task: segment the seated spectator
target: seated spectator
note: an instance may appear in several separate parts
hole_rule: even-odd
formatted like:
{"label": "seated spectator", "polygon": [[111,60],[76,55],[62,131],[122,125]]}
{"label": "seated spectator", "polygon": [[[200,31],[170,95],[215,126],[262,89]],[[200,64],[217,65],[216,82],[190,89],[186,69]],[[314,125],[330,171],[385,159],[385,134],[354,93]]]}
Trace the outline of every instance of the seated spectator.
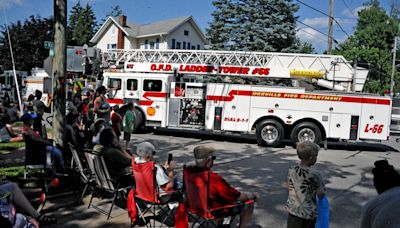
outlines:
{"label": "seated spectator", "polygon": [[[208,171],[210,172],[209,187],[209,199],[210,208],[217,208],[222,207],[228,205],[234,205],[237,201],[244,202],[251,200],[256,200],[260,197],[258,193],[246,193],[240,192],[231,186],[229,184],[226,180],[211,170],[213,166],[216,157],[212,155],[215,151],[214,147],[202,145],[194,148],[194,156],[196,165],[193,167],[188,167],[189,172],[195,172]],[[254,204],[250,204],[242,208],[242,211],[239,211],[240,215],[240,223],[239,227],[246,227],[250,220],[253,213],[254,208]],[[235,215],[235,213],[228,209],[222,209],[211,213],[218,218],[230,216]]]}
{"label": "seated spectator", "polygon": [[119,182],[121,187],[133,186],[134,180],[132,172],[131,163],[132,158],[130,154],[123,150],[121,148],[115,134],[111,128],[106,128],[101,131],[100,136],[100,144],[102,147],[95,146],[94,151],[95,153],[98,152],[98,154],[104,158],[107,168],[111,177]]}
{"label": "seated spectator", "polygon": [[[15,183],[11,182],[7,182],[0,185],[0,216],[8,220],[10,227],[32,227],[27,225],[31,224],[35,227],[49,225],[53,224],[57,222],[55,218],[51,216],[47,216],[36,211],[32,206],[26,197],[22,192],[20,188]],[[20,213],[15,210],[20,209],[30,217],[26,217]],[[3,218],[2,223],[2,228],[6,222]]]}
{"label": "seated spectator", "polygon": [[[161,203],[165,203],[171,201],[178,201],[180,197],[180,194],[168,194],[167,192],[173,191],[178,189],[178,181],[174,178],[174,174],[175,162],[171,161],[169,165],[166,160],[163,167],[155,163],[156,177],[156,181],[158,189],[159,195],[159,199]],[[135,162],[139,164],[151,161],[154,161],[154,156],[156,152],[154,145],[149,142],[143,142],[138,144],[136,149],[136,153],[139,157],[135,157]]]}
{"label": "seated spectator", "polygon": [[113,107],[113,111],[111,113],[111,117],[112,127],[118,139],[119,139],[121,135],[122,119],[121,115],[118,113],[119,109],[119,107],[120,106],[116,105]]}
{"label": "seated spectator", "polygon": [[9,119],[7,115],[5,116],[0,117],[1,118],[0,125],[0,143],[15,142],[19,142],[23,141],[23,139],[22,135],[15,134],[13,130],[11,125],[9,123],[8,119]]}
{"label": "seated spectator", "polygon": [[23,132],[24,138],[29,141],[33,144],[32,147],[35,150],[39,150],[44,147],[46,151],[54,156],[58,162],[58,163],[63,170],[65,170],[64,161],[62,151],[57,148],[52,146],[52,142],[48,140],[42,138],[38,132],[34,131],[31,127],[35,118],[38,117],[34,114],[26,113],[21,118],[23,122],[24,125],[22,130]]}
{"label": "seated spectator", "polygon": [[81,133],[78,121],[79,119],[78,115],[72,114],[74,113],[69,113],[66,117],[67,124],[66,127],[66,137],[67,143],[71,143],[78,151],[83,151],[86,141],[84,135]]}
{"label": "seated spectator", "polygon": [[400,221],[400,174],[395,170],[393,166],[389,164],[387,160],[379,160],[374,163],[375,167],[372,171],[374,177],[373,179],[374,185],[379,195],[370,200],[363,208],[362,212],[361,221],[361,228],[376,228],[380,227],[391,228],[399,227]]}
{"label": "seated spectator", "polygon": [[10,123],[14,123],[15,121],[19,120],[20,116],[20,113],[14,102],[10,102],[6,108],[5,110],[10,122]]}
{"label": "seated spectator", "polygon": [[92,144],[92,146],[96,146],[94,145],[99,144],[100,138],[100,132],[104,129],[105,125],[105,123],[104,119],[100,119],[102,118],[99,119],[98,118],[94,124],[92,124],[91,129],[93,133]]}

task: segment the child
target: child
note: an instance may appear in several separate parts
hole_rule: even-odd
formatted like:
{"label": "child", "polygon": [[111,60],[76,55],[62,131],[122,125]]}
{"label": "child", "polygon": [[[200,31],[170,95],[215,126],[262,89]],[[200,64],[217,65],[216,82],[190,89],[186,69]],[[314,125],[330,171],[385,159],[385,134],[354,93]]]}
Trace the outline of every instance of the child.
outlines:
{"label": "child", "polygon": [[126,141],[125,147],[125,151],[126,149],[128,152],[128,148],[131,136],[135,128],[135,123],[134,125],[135,120],[135,116],[133,112],[134,107],[133,103],[129,102],[127,106],[127,111],[124,116],[123,121],[124,140]]}
{"label": "child", "polygon": [[320,147],[314,143],[306,141],[298,144],[296,148],[300,163],[295,166],[290,168],[288,174],[288,191],[289,193],[287,203],[288,216],[287,227],[290,228],[315,227],[317,215],[316,195],[321,199],[325,196],[325,185],[322,177],[319,172],[311,167],[316,163],[318,154]]}
{"label": "child", "polygon": [[116,105],[113,107],[113,111],[111,112],[111,116],[112,128],[114,131],[114,132],[118,139],[120,138],[121,134],[121,130],[122,118],[120,114],[118,113],[119,109],[119,107],[120,106]]}

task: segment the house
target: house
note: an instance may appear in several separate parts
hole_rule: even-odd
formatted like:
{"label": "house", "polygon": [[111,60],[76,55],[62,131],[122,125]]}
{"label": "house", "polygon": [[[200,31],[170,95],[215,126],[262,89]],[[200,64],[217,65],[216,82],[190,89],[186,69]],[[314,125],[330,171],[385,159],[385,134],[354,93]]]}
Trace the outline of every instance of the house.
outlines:
{"label": "house", "polygon": [[127,22],[126,17],[124,15],[117,17],[109,17],[94,35],[90,42],[96,44],[96,47],[100,49],[182,49],[203,49],[206,42],[205,36],[195,21],[192,16],[183,17],[165,20],[143,25]]}

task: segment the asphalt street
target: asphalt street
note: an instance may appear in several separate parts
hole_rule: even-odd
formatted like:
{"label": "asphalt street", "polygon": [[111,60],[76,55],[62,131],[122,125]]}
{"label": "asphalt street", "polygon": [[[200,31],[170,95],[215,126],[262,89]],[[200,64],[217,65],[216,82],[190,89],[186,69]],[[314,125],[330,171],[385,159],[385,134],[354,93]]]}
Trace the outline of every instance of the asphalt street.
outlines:
{"label": "asphalt street", "polygon": [[[193,148],[198,145],[205,144],[214,146],[218,150],[216,154],[217,158],[213,170],[225,177],[230,184],[241,191],[254,191],[260,193],[261,198],[256,205],[254,220],[251,227],[286,227],[287,214],[285,208],[287,197],[287,169],[298,162],[297,154],[290,143],[279,148],[271,148],[259,147],[252,136],[223,136],[215,134],[195,134],[188,132],[158,131],[153,133],[139,134],[132,135],[132,145],[145,141],[153,142],[157,149],[156,161],[162,162],[167,159],[168,153],[172,153],[177,164],[176,173],[181,175],[183,164],[193,160]],[[400,169],[400,144],[392,140],[384,144],[376,143],[330,143],[327,150],[320,151],[316,168],[322,172],[326,179],[327,193],[330,202],[331,214],[331,227],[359,227],[361,208],[368,200],[377,195],[373,186],[371,170],[375,160],[386,159],[398,169]],[[113,210],[112,219],[106,221],[106,216],[91,208],[87,208],[89,197],[85,197],[85,205],[55,208],[49,203],[49,209],[58,218],[60,227],[125,227],[130,225],[126,211],[117,207]],[[104,204],[107,209],[110,204]]]}

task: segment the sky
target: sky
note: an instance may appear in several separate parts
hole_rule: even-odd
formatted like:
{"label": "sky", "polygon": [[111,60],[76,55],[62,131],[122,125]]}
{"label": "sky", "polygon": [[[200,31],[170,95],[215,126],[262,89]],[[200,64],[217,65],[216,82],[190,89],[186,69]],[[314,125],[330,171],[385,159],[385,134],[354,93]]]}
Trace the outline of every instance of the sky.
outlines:
{"label": "sky", "polygon": [[[81,5],[91,4],[98,21],[102,21],[106,14],[110,12],[113,6],[119,5],[127,17],[127,21],[141,24],[145,24],[161,20],[184,16],[192,15],[204,33],[206,28],[212,20],[212,13],[214,9],[212,4],[212,0],[80,0]],[[321,53],[327,49],[328,17],[322,13],[328,14],[329,10],[329,0],[292,0],[300,5],[300,9],[295,14],[300,22],[297,27],[297,35],[302,40],[312,44],[318,53]],[[0,25],[15,23],[18,21],[23,21],[31,15],[38,15],[45,18],[53,15],[54,0],[0,0],[0,8],[2,12],[0,15]],[[338,23],[334,23],[333,38],[340,43],[344,41],[349,35],[353,34],[355,26],[357,22],[357,14],[358,10],[362,9],[363,5],[367,0],[334,0],[334,17]],[[388,12],[393,1],[396,1],[400,7],[400,0],[381,0],[381,4]],[[67,0],[68,13],[79,0]]]}

